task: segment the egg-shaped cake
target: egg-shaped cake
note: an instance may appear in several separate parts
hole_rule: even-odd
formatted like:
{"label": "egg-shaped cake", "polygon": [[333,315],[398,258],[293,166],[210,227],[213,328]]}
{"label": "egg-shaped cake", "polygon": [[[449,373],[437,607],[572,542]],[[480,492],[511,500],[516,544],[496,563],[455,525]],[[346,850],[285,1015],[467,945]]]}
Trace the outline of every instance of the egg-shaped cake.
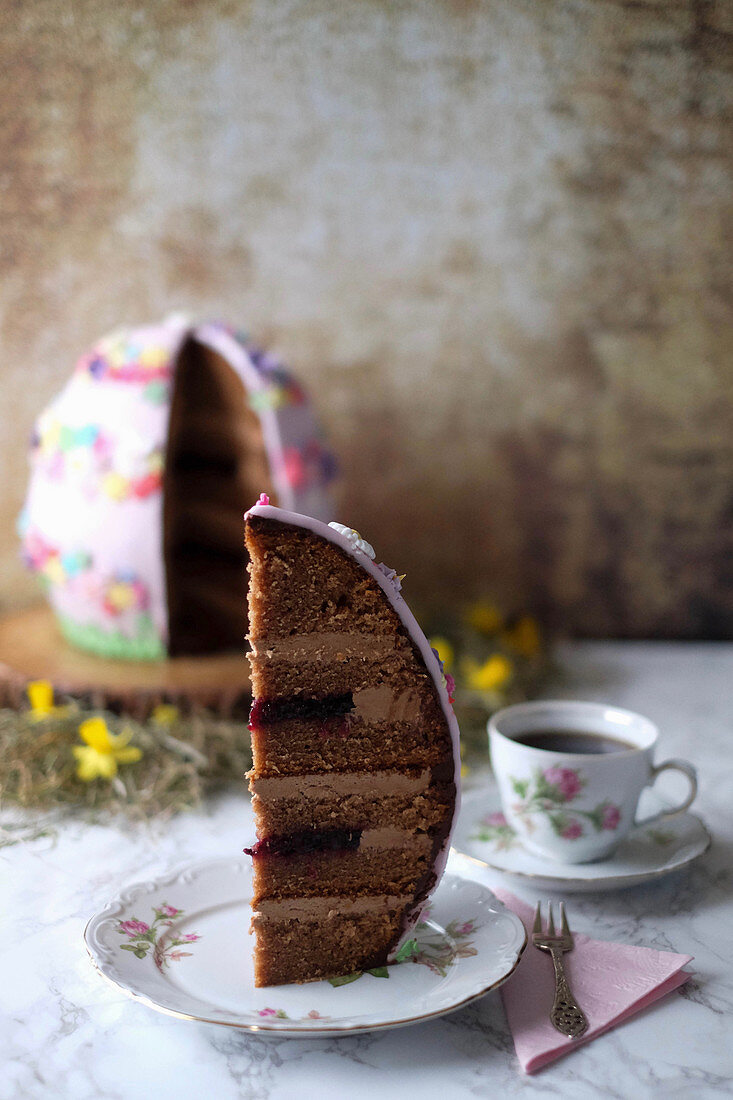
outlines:
{"label": "egg-shaped cake", "polygon": [[37,420],[31,444],[31,479],[19,525],[26,562],[40,577],[63,634],[77,647],[108,657],[138,660],[210,653],[240,648],[246,632],[246,553],[242,544],[242,514],[263,485],[281,505],[328,520],[331,513],[329,486],[336,470],[303,388],[278,360],[255,347],[247,337],[222,324],[196,324],[176,315],[156,325],[118,330],[99,341],[79,362],[70,380]]}

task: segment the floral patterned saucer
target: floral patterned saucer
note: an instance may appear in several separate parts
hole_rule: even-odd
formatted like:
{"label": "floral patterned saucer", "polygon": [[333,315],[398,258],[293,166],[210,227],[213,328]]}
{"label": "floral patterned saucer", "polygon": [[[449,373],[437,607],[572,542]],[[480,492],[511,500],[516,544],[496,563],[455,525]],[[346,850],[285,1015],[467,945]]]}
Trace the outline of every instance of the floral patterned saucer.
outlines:
{"label": "floral patterned saucer", "polygon": [[[687,812],[647,825],[636,826],[609,859],[593,863],[565,864],[549,860],[526,850],[502,813],[498,790],[493,785],[464,792],[459,819],[453,837],[454,850],[498,871],[530,880],[537,888],[567,892],[585,892],[620,889],[650,881],[686,866],[709,849],[711,837],[703,822],[695,815]],[[643,792],[640,812],[648,817],[666,807],[652,790]]]}
{"label": "floral patterned saucer", "polygon": [[125,890],[89,922],[84,933],[87,949],[98,972],[129,995],[157,1010],[181,1018],[288,1036],[356,1033],[411,1024],[458,1009],[500,985],[515,970],[527,940],[522,923],[479,882],[445,874],[414,934],[400,950],[401,961],[390,966],[327,981],[256,989],[253,983],[252,942],[250,935],[251,860],[209,860]]}

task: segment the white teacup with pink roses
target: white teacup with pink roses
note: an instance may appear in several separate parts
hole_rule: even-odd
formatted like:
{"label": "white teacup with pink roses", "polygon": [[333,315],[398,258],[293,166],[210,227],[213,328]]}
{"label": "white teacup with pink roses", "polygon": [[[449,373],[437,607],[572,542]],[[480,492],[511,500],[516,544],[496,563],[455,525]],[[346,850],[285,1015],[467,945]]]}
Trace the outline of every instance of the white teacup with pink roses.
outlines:
{"label": "white teacup with pink roses", "polygon": [[[570,701],[547,701],[514,705],[497,712],[488,723],[491,760],[506,818],[527,850],[563,863],[582,863],[608,859],[635,824],[644,824],[685,811],[697,794],[697,775],[691,763],[675,759],[654,765],[654,753],[659,734],[657,727],[645,717],[623,709],[600,704]],[[679,770],[689,779],[689,795],[679,804],[640,822],[635,818],[642,789],[652,784],[661,770]]]}

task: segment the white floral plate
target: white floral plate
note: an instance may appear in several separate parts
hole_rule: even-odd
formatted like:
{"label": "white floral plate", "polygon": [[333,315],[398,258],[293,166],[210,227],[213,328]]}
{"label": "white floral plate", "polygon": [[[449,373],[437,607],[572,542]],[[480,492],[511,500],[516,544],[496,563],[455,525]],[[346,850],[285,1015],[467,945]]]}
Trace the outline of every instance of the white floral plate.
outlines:
{"label": "white floral plate", "polygon": [[[568,892],[585,892],[620,889],[650,881],[686,866],[709,849],[711,837],[703,822],[694,814],[682,813],[647,826],[641,825],[632,830],[611,858],[600,862],[581,864],[561,864],[526,851],[502,814],[498,790],[492,786],[464,793],[459,819],[453,837],[453,847],[458,852],[480,861],[483,865],[510,875],[530,879],[538,888]],[[652,790],[643,794],[641,811],[646,817],[666,807]]]}
{"label": "white floral plate", "polygon": [[430,911],[403,949],[404,961],[376,971],[329,981],[255,989],[253,982],[252,942],[250,935],[251,860],[205,861],[125,890],[88,922],[85,932],[86,947],[99,973],[131,996],[164,1013],[187,1019],[288,1036],[358,1033],[410,1024],[444,1014],[467,1004],[500,985],[515,969],[527,941],[522,923],[480,883],[446,874],[431,900]]}

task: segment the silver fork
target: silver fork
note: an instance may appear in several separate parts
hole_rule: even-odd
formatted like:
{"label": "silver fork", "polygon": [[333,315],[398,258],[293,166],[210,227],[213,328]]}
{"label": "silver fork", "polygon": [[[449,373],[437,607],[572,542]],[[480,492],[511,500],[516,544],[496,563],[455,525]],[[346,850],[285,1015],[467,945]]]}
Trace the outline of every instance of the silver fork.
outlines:
{"label": "silver fork", "polygon": [[551,903],[548,904],[549,913],[547,931],[543,934],[540,902],[537,904],[533,929],[532,940],[534,947],[551,953],[555,974],[555,997],[550,1015],[550,1019],[555,1028],[563,1034],[571,1038],[578,1038],[584,1034],[588,1027],[588,1020],[574,998],[564,972],[562,961],[562,954],[571,950],[574,944],[567,921],[564,904],[560,902],[561,930],[556,934]]}

